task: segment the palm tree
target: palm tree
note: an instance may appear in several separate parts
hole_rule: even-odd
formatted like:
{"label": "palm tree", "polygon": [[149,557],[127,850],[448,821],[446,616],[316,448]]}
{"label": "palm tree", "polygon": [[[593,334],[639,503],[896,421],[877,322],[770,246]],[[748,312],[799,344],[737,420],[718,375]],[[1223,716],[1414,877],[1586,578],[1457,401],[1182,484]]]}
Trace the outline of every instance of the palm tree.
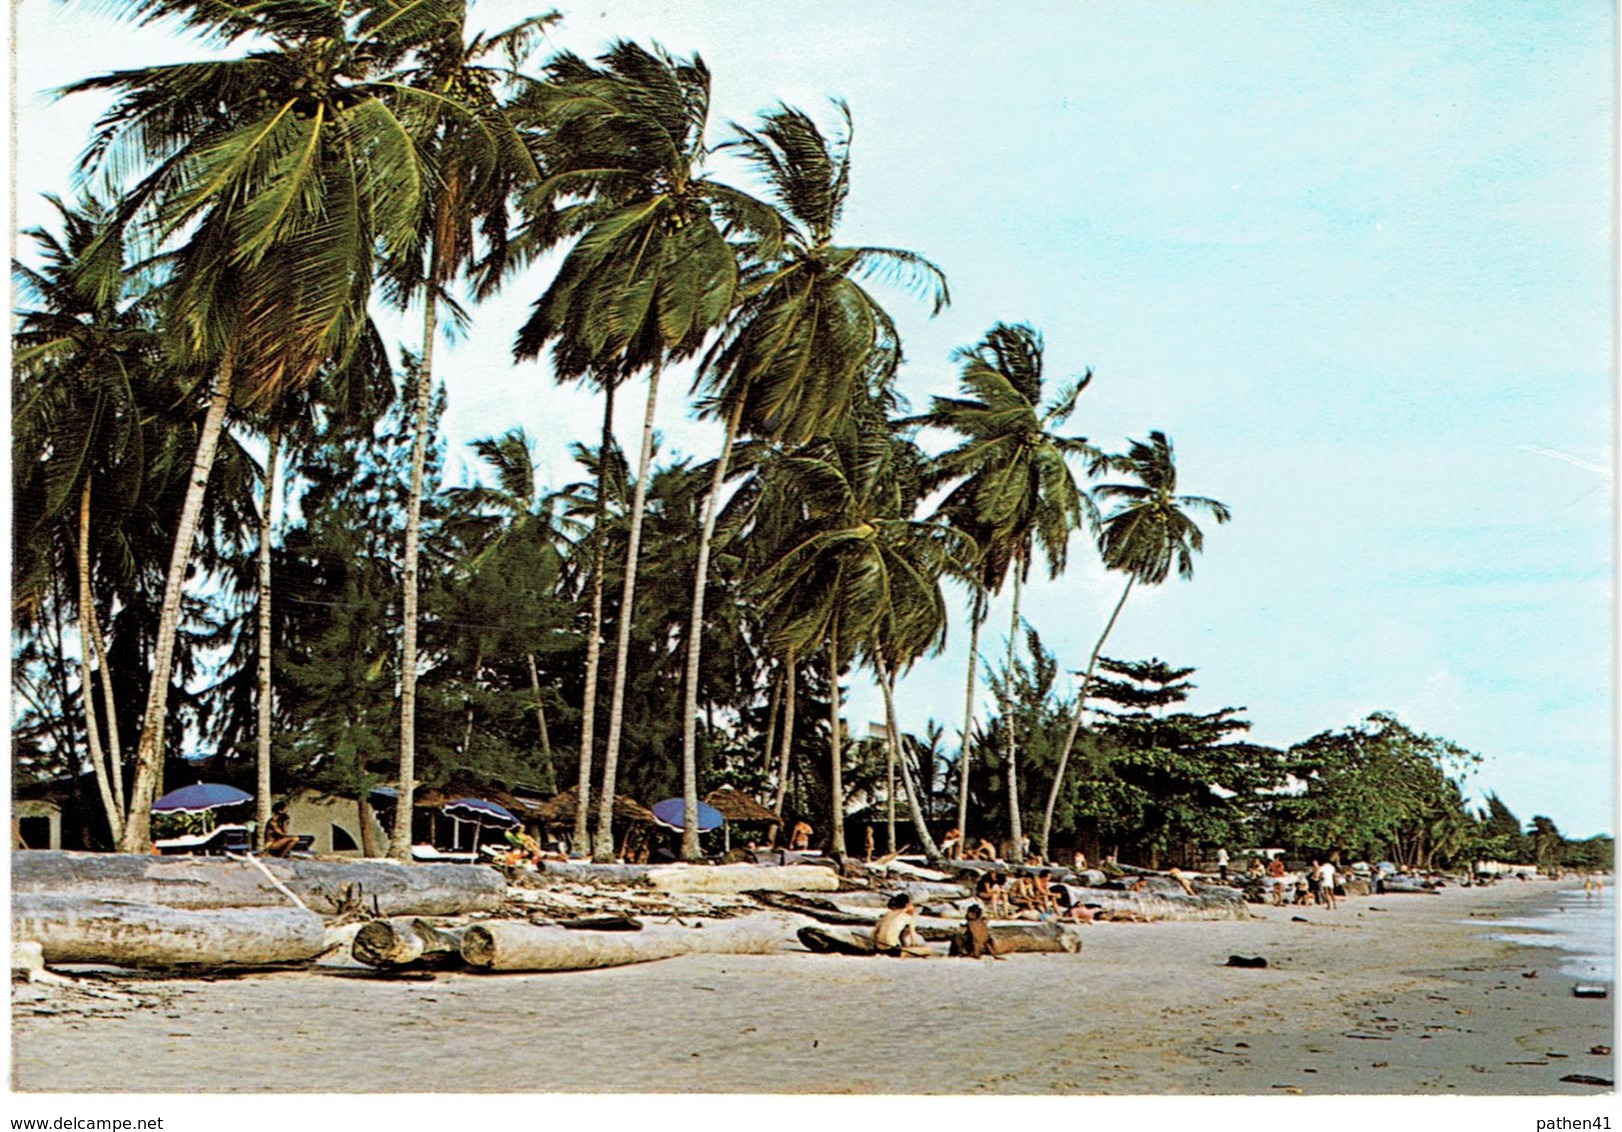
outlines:
{"label": "palm tree", "polygon": [[1221,525],[1232,517],[1227,506],[1211,498],[1176,494],[1177,475],[1172,444],[1165,434],[1155,429],[1147,442],[1133,441],[1127,454],[1109,459],[1111,468],[1135,477],[1136,483],[1106,483],[1095,488],[1096,497],[1118,501],[1118,506],[1101,522],[1100,551],[1105,567],[1127,575],[1123,590],[1089,658],[1047,799],[1038,845],[1046,859],[1053,815],[1067,765],[1084,712],[1089,688],[1100,653],[1135,583],[1156,586],[1165,582],[1175,561],[1179,577],[1192,579],[1194,556],[1203,550],[1203,533],[1185,512],[1201,510]]}
{"label": "palm tree", "polygon": [[955,537],[942,523],[914,521],[909,515],[922,460],[912,445],[896,440],[880,413],[867,410],[841,428],[782,460],[776,487],[801,501],[805,518],[755,585],[777,646],[802,653],[824,648],[830,671],[830,767],[832,787],[832,850],[844,853],[840,680],[851,656],[867,651],[887,684],[898,664],[922,653],[938,641],[945,624],[938,579]]}
{"label": "palm tree", "polygon": [[[937,459],[936,483],[958,480],[937,513],[972,538],[980,550],[979,581],[985,591],[1000,591],[1011,572],[1013,581],[1007,668],[1012,671],[1019,625],[1020,589],[1039,548],[1052,578],[1064,571],[1070,535],[1084,523],[1097,522],[1092,501],[1076,482],[1067,460],[1074,455],[1084,458],[1092,475],[1105,457],[1083,438],[1061,436],[1051,431],[1072,416],[1078,397],[1091,381],[1092,371],[1060,390],[1051,403],[1043,404],[1043,341],[1030,326],[997,323],[976,346],[958,350],[954,356],[961,364],[962,398],[934,397],[932,410],[917,421],[957,432],[966,439]],[[1005,755],[1011,840],[1016,852],[1023,839],[1013,730],[1008,728]],[[966,799],[968,751],[973,704],[973,666],[978,633],[973,634],[962,754],[962,799]],[[977,588],[976,611],[984,609]],[[967,817],[960,799],[960,816]]]}
{"label": "palm tree", "polygon": [[[75,509],[77,513],[72,542],[77,581],[80,687],[89,758],[114,842],[121,840],[125,807],[122,754],[110,668],[97,615],[92,582],[92,515],[94,486],[98,478],[126,505],[139,482],[142,443],[136,387],[158,360],[155,337],[150,328],[150,303],[138,275],[125,266],[125,245],[106,206],[89,196],[74,208],[48,196],[63,222],[61,238],[42,228],[27,232],[44,259],[40,270],[13,265],[19,291],[40,305],[22,314],[14,339],[14,363],[21,381],[14,419],[14,470],[20,475],[19,512],[40,532],[61,528]],[[53,556],[47,541],[36,556],[26,552],[31,540],[23,537],[16,561],[28,564],[14,595],[23,604],[44,587],[37,571],[50,569]],[[97,717],[92,671],[99,670],[106,718],[105,733]]]}
{"label": "palm tree", "polygon": [[[422,197],[416,241],[388,265],[388,280],[396,300],[403,305],[420,295],[423,305],[422,344],[415,368],[412,472],[404,552],[399,793],[391,850],[398,859],[409,860],[414,787],[420,543],[423,483],[433,385],[433,358],[439,306],[446,288],[459,274],[471,273],[479,299],[494,292],[515,260],[509,256],[507,205],[516,192],[539,183],[542,174],[527,143],[503,104],[503,94],[521,80],[517,70],[545,29],[560,18],[555,11],[532,17],[494,35],[464,35],[465,9],[457,6],[454,20],[438,23],[413,62],[394,77],[393,95],[422,114],[418,145],[435,178]],[[508,66],[494,67],[485,61],[499,51]]]}
{"label": "palm tree", "polygon": [[421,0],[409,9],[387,10],[381,5],[270,0],[242,9],[184,0],[127,0],[123,11],[141,18],[175,17],[227,42],[248,39],[259,47],[240,58],[119,71],[74,83],[63,92],[110,91],[118,97],[101,119],[85,160],[90,169],[146,171],[125,196],[120,216],[159,245],[174,244],[167,316],[171,351],[188,370],[208,376],[207,407],[169,562],[123,849],[141,852],[150,841],[149,807],[158,785],[181,603],[204,494],[230,407],[260,408],[311,382],[322,366],[350,355],[361,338],[377,249],[396,256],[412,243],[425,174],[414,142],[411,109],[399,109],[381,72],[408,52],[425,16],[455,5],[453,0]]}
{"label": "palm tree", "polygon": [[685,61],[623,41],[612,46],[594,65],[566,52],[548,63],[547,78],[524,102],[542,128],[539,145],[548,176],[526,202],[536,243],[579,237],[517,336],[515,357],[532,358],[552,342],[554,373],[562,381],[592,375],[615,382],[646,370],[649,386],[630,521],[594,858],[613,859],[612,817],[638,563],[660,373],[666,362],[693,355],[732,309],[738,287],[738,263],[726,233],[752,233],[757,256],[774,255],[781,225],[774,209],[701,174],[709,99],[709,71],[697,54]]}
{"label": "palm tree", "polygon": [[[524,584],[550,594],[566,554],[571,534],[578,535],[577,522],[558,512],[564,496],[541,494],[537,489],[537,472],[532,441],[521,426],[500,436],[474,440],[471,446],[484,464],[493,469],[495,484],[451,489],[449,493],[463,515],[457,523],[459,537],[475,551],[467,566],[474,575],[486,570],[505,579],[523,578]],[[518,644],[523,648],[540,745],[540,768],[543,787],[557,788],[543,693],[535,657],[536,643],[532,635]],[[502,637],[523,635],[524,622],[539,610],[509,610],[504,615]]]}
{"label": "palm tree", "polygon": [[730,469],[732,447],[740,431],[794,447],[828,431],[847,415],[853,399],[874,371],[888,375],[887,359],[899,349],[892,320],[855,278],[876,275],[904,278],[930,296],[936,315],[950,302],[943,272],[918,254],[890,248],[834,246],[834,233],[849,191],[851,123],[847,106],[837,103],[844,118],[844,132],[829,140],[805,112],[784,106],[764,115],[758,132],[738,127],[738,147],[769,186],[771,198],[785,218],[785,240],[778,259],[753,265],[745,281],[745,298],[701,366],[700,381],[713,396],[709,410],[725,418],[725,433],[704,506],[686,647],[683,719],[684,858],[698,858],[696,747],[698,687],[709,563],[721,495]]}

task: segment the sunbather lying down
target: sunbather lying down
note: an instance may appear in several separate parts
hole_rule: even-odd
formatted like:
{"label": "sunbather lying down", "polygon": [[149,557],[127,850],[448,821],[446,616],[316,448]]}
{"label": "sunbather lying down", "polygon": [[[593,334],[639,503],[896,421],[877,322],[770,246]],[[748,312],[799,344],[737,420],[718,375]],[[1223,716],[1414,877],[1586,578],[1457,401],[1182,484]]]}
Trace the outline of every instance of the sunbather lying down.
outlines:
{"label": "sunbather lying down", "polygon": [[878,954],[899,957],[931,957],[934,953],[923,941],[916,929],[917,908],[909,894],[899,892],[889,900],[887,909],[874,927],[874,944]]}

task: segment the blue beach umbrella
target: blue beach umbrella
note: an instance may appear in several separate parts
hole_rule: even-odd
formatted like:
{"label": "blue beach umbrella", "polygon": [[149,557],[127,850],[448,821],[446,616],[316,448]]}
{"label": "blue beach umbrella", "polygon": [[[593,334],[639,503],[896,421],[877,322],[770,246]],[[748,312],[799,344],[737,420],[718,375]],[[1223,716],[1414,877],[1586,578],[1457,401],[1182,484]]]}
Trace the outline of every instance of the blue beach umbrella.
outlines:
{"label": "blue beach umbrella", "polygon": [[152,806],[152,812],[158,814],[186,813],[191,814],[207,812],[252,801],[253,796],[238,789],[220,784],[199,783],[172,791],[158,799]]}
{"label": "blue beach umbrella", "polygon": [[[660,802],[651,807],[654,816],[661,824],[678,831],[684,830],[683,824],[685,804],[682,798],[672,798]],[[698,802],[698,829],[700,833],[709,832],[723,826],[725,820],[722,814],[713,807],[703,802]]]}
{"label": "blue beach umbrella", "polygon": [[447,815],[461,819],[495,827],[511,829],[520,826],[520,820],[503,806],[487,800],[471,798],[464,798],[445,803],[441,808]]}

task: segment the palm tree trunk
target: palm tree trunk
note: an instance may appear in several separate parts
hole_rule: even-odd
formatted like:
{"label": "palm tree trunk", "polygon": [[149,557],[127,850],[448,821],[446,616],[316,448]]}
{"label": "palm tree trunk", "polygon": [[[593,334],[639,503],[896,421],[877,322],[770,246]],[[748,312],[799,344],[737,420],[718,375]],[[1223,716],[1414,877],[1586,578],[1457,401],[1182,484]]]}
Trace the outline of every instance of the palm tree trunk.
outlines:
{"label": "palm tree trunk", "polygon": [[763,775],[769,775],[775,750],[775,742],[781,705],[782,677],[778,672],[770,682],[768,714],[763,746]]}
{"label": "palm tree trunk", "polygon": [[[795,721],[797,660],[795,650],[791,648],[786,653],[784,668],[785,685],[782,730],[779,737],[780,749],[777,787],[772,809],[781,817],[788,792]],[[774,824],[769,831],[768,840],[774,844],[777,828]]]}
{"label": "palm tree trunk", "polygon": [[372,827],[372,812],[367,795],[367,791],[361,789],[357,794],[357,814],[360,827],[361,850],[363,857],[373,858],[376,854]]}
{"label": "palm tree trunk", "polygon": [[[884,696],[889,744],[892,759],[899,763],[914,828],[929,863],[936,865],[943,863],[942,853],[929,832],[918,793],[906,758],[901,751],[901,739],[897,724],[894,702],[896,677],[892,671],[881,672],[881,688]],[[893,843],[890,852],[895,852]]]}
{"label": "palm tree trunk", "polygon": [[1039,841],[1039,849],[1044,860],[1048,859],[1049,842],[1052,818],[1069,758],[1083,717],[1087,696],[1097,660],[1135,581],[1133,577],[1129,576],[1125,588],[1091,653],[1077,697],[1077,703],[1068,728],[1046,803]]}
{"label": "palm tree trunk", "polygon": [[166,577],[148,695],[136,757],[136,771],[120,847],[123,852],[145,853],[150,847],[150,808],[162,776],[169,693],[187,568],[200,519],[207,484],[231,398],[235,364],[235,344],[233,340],[214,373],[208,409],[204,419],[179,520]]}
{"label": "palm tree trunk", "polygon": [[616,660],[611,694],[609,728],[606,743],[602,793],[599,802],[597,833],[593,850],[593,859],[602,862],[612,861],[614,853],[612,827],[613,807],[618,751],[622,733],[625,686],[628,673],[631,632],[643,517],[653,448],[658,386],[663,362],[663,355],[657,355],[649,371],[649,388],[645,411],[636,482],[633,492],[630,529],[617,631]]}
{"label": "palm tree trunk", "polygon": [[972,736],[979,634],[984,614],[984,590],[977,585],[971,609],[971,632],[965,698],[964,723],[961,736],[958,813],[959,857],[965,856],[968,831],[969,779],[971,740]]}
{"label": "palm tree trunk", "polygon": [[724,487],[729,460],[744,406],[743,398],[739,398],[727,420],[721,452],[716,462],[704,508],[698,549],[684,673],[683,752],[682,759],[684,812],[681,854],[684,860],[697,860],[701,854],[697,827],[698,809],[696,762],[696,721],[704,610],[709,564],[721,493]]}
{"label": "palm tree trunk", "polygon": [[1013,588],[1010,627],[1005,675],[1004,712],[1004,728],[1006,736],[1005,769],[1007,783],[1011,855],[1023,864],[1021,848],[1023,833],[1019,804],[1015,733],[1012,696],[1014,668],[1020,609],[1022,555],[1016,554],[1013,566]]}
{"label": "palm tree trunk", "polygon": [[[887,853],[894,854],[897,850],[895,819],[896,740],[896,736],[891,732],[894,726],[888,701],[890,691],[885,689],[886,701],[886,819]],[[881,674],[881,684],[885,682]]]}
{"label": "palm tree trunk", "polygon": [[269,431],[258,557],[257,600],[257,730],[256,839],[259,849],[263,849],[264,832],[271,818],[271,790],[272,675],[271,670],[272,630],[271,545],[275,488],[280,441],[280,423],[273,422]]}
{"label": "palm tree trunk", "polygon": [[547,722],[537,668],[533,652],[527,652],[526,656],[539,732],[542,779],[542,788],[548,793],[556,793],[556,774],[552,753]]}
{"label": "palm tree trunk", "polygon": [[92,678],[91,655],[94,647],[91,643],[90,622],[93,616],[93,598],[91,580],[89,546],[93,475],[87,473],[81,494],[76,552],[80,645],[81,699],[83,704],[90,761],[114,842],[122,840],[123,821],[111,788],[110,776],[117,771],[116,764],[105,764],[95,703],[95,686]]}
{"label": "palm tree trunk", "polygon": [[391,856],[405,862],[410,862],[415,782],[415,708],[416,704],[420,526],[432,388],[432,359],[437,315],[436,294],[431,284],[426,291],[422,348],[413,413],[412,466],[404,556],[402,660],[400,678],[401,732],[396,812],[391,839]]}
{"label": "palm tree trunk", "polygon": [[605,384],[605,401],[598,460],[598,479],[593,532],[594,558],[590,623],[588,632],[584,691],[583,695],[575,821],[571,845],[577,853],[586,851],[590,843],[589,803],[594,753],[597,694],[601,661],[602,626],[607,546],[606,522],[608,461],[613,444],[613,413],[617,385],[608,380]]}
{"label": "palm tree trunk", "polygon": [[830,700],[831,814],[832,820],[831,851],[842,856],[846,853],[844,830],[844,795],[843,791],[840,716],[841,696],[838,642],[838,614],[832,620],[828,650],[830,677]]}
{"label": "palm tree trunk", "polygon": [[104,637],[93,602],[88,610],[88,626],[97,662],[102,690],[110,775],[115,807],[122,821],[126,813],[123,777],[124,766],[114,690]]}

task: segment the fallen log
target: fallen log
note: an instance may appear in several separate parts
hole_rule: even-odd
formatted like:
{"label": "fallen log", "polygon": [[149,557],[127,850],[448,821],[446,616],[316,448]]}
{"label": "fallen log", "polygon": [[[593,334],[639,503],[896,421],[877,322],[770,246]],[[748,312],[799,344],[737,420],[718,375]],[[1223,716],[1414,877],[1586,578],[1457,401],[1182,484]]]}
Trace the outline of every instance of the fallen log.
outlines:
{"label": "fallen log", "polygon": [[723,866],[693,865],[663,866],[650,871],[650,886],[656,891],[674,894],[737,894],[749,891],[804,891],[831,892],[839,889],[839,876],[832,869],[802,866],[764,866],[743,864]]}
{"label": "fallen log", "polygon": [[852,906],[869,906],[882,908],[886,906],[890,897],[897,893],[905,892],[918,904],[965,899],[972,895],[971,889],[962,885],[915,881],[881,885],[875,890],[840,893],[840,901]]}
{"label": "fallen log", "polygon": [[316,913],[336,913],[357,900],[376,915],[450,915],[499,909],[507,886],[499,871],[481,865],[410,865],[373,859],[333,861],[292,858],[260,858],[264,871],[247,861],[224,858],[176,857],[29,850],[12,853],[12,891],[19,894],[73,896],[85,899],[116,900],[189,909],[291,907],[288,896],[276,889],[266,871]]}
{"label": "fallen log", "polygon": [[845,926],[870,925],[875,922],[879,913],[875,911],[870,913],[843,910],[832,901],[825,898],[797,894],[760,891],[752,891],[746,894],[766,906],[810,917],[823,923]]}
{"label": "fallen log", "polygon": [[46,963],[107,963],[131,967],[175,967],[184,966],[255,967],[310,962],[328,947],[326,928],[318,914],[293,908],[239,908],[198,911],[143,903],[14,892],[12,899],[12,939],[39,944]]}
{"label": "fallen log", "polygon": [[463,928],[438,928],[418,918],[395,918],[371,921],[361,926],[352,944],[352,954],[357,961],[373,967],[436,966],[459,966],[462,962],[460,951]]}
{"label": "fallen log", "polygon": [[694,953],[759,954],[773,953],[789,941],[797,920],[778,914],[703,922],[695,926],[651,925],[636,933],[574,931],[553,925],[541,926],[525,921],[493,920],[472,925],[463,933],[461,954],[469,966],[480,971],[533,972],[583,970],[634,964]]}
{"label": "fallen log", "polygon": [[[1079,953],[1082,946],[1080,928],[1056,921],[992,925],[991,932],[1000,953]],[[849,955],[876,955],[872,932],[864,929],[810,925],[801,928],[796,934],[801,943],[813,952]],[[919,936],[927,943],[951,942],[962,929],[919,923]]]}
{"label": "fallen log", "polygon": [[1218,886],[1196,886],[1196,894],[1191,897],[1173,884],[1141,892],[1057,884],[1052,888],[1062,907],[1069,908],[1078,904],[1092,906],[1097,912],[1130,913],[1149,921],[1170,920],[1240,920],[1253,918],[1240,890]]}

